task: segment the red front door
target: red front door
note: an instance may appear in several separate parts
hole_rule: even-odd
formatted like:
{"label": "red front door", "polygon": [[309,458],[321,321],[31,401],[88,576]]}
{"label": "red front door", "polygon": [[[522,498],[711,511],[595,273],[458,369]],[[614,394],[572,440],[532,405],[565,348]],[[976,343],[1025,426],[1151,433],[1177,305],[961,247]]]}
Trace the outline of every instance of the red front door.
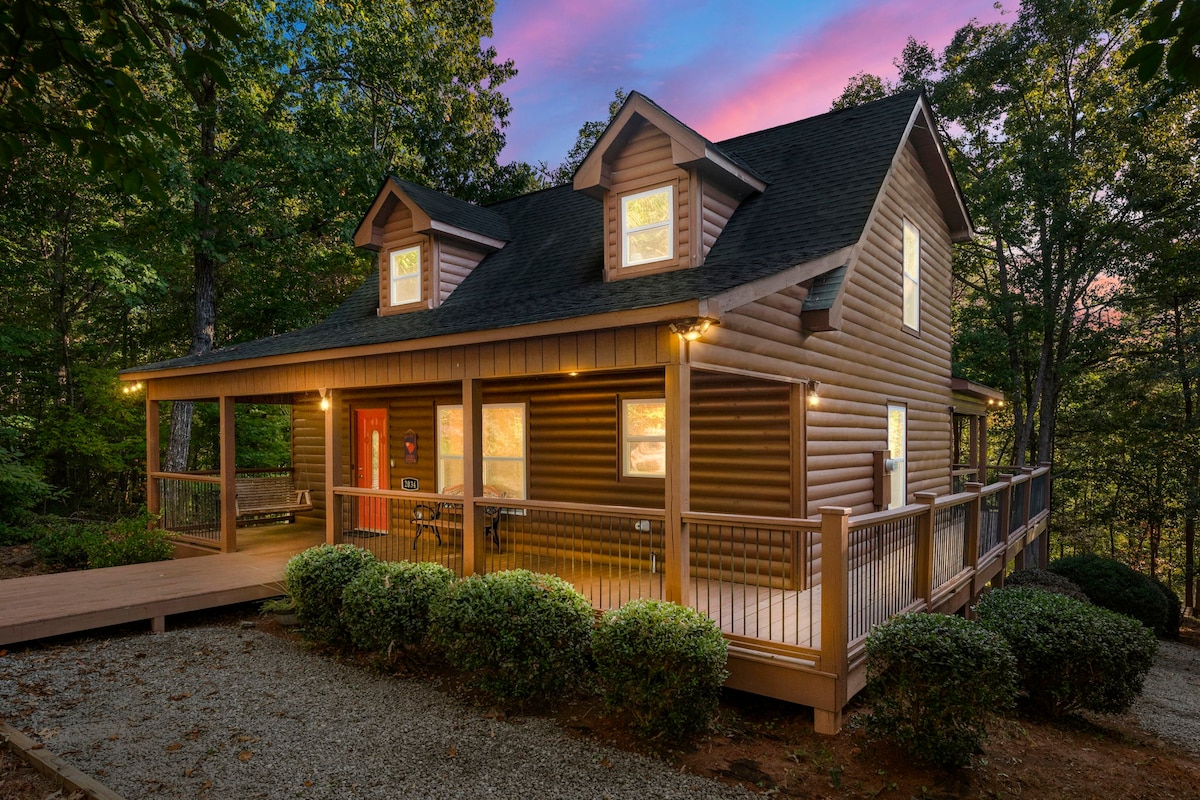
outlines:
{"label": "red front door", "polygon": [[[355,485],[360,488],[389,489],[389,463],[387,440],[387,408],[372,409],[355,409],[354,414],[355,421],[356,465]],[[387,531],[387,499],[360,497],[357,506],[355,526],[359,530]]]}

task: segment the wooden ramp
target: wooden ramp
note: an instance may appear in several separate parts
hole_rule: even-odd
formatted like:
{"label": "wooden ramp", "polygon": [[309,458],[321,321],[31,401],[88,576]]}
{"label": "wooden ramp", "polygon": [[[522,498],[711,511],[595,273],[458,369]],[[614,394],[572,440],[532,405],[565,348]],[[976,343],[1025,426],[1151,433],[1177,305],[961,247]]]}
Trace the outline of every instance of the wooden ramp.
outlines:
{"label": "wooden ramp", "polygon": [[257,552],[217,555],[83,571],[0,580],[0,645],[4,645],[149,619],[155,630],[163,630],[166,616],[267,598],[282,594],[283,571],[291,552]]}

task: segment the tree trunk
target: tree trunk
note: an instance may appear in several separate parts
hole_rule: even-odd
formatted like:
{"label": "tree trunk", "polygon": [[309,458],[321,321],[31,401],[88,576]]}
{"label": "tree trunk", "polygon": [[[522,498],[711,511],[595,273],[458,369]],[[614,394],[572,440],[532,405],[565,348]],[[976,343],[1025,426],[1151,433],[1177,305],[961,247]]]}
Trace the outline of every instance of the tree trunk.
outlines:
{"label": "tree trunk", "polygon": [[[196,236],[193,246],[194,286],[194,311],[192,339],[189,355],[202,355],[213,350],[215,322],[215,260],[212,253],[216,233],[212,221],[217,132],[216,87],[210,76],[203,76],[200,80],[198,107],[200,122],[199,154],[196,166],[197,172],[192,215]],[[194,401],[182,401],[173,403],[169,437],[164,463],[164,471],[186,471],[189,458]]]}

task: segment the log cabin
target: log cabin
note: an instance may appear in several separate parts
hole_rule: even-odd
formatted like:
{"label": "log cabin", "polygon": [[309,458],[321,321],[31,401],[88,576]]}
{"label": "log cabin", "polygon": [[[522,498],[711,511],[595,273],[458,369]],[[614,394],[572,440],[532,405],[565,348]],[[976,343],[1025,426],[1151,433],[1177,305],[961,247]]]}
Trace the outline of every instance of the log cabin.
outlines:
{"label": "log cabin", "polygon": [[[864,685],[863,644],[870,630],[893,614],[914,609],[960,612],[1011,565],[1044,562],[1050,487],[1047,467],[1002,470],[988,483],[986,418],[1001,394],[951,375],[951,245],[972,237],[971,220],[924,95],[909,92],[713,144],[636,91],[628,98],[568,184],[480,207],[395,177],[386,179],[355,232],[355,245],[376,254],[376,270],[327,319],[307,329],[128,370],[122,378],[146,385],[148,502],[186,545],[222,551],[237,550],[244,513],[279,514],[319,528],[327,542],[354,542],[385,558],[439,561],[463,576],[513,567],[557,574],[573,582],[600,610],[645,596],[691,605],[711,616],[729,637],[731,686],[813,707],[817,730],[837,731],[844,705]],[[160,404],[179,400],[216,401],[221,421],[220,469],[213,475],[160,471]],[[292,461],[273,490],[251,490],[264,477],[238,471],[233,414],[238,403],[284,403],[292,409]]]}

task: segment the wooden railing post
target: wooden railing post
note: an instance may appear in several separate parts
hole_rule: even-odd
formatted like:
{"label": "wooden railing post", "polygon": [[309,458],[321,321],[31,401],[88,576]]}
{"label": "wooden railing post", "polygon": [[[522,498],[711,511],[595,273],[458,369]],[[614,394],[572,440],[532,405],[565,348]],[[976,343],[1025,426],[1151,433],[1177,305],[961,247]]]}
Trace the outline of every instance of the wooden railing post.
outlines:
{"label": "wooden railing post", "polygon": [[966,483],[963,490],[974,495],[973,499],[968,503],[966,544],[967,552],[967,566],[973,571],[977,569],[979,560],[979,548],[982,524],[982,517],[983,509],[981,492],[985,484],[976,481]]}
{"label": "wooden railing post", "polygon": [[336,488],[340,486],[343,466],[341,429],[342,407],[342,394],[340,390],[328,389],[324,398],[328,406],[324,412],[325,482],[326,544],[338,544],[342,537],[342,514],[341,503],[348,502],[335,494]]}
{"label": "wooden railing post", "polygon": [[927,508],[917,517],[918,525],[918,535],[915,577],[916,582],[915,597],[924,598],[927,607],[931,604],[933,592],[934,552],[933,534],[934,530],[936,492],[923,491],[914,494],[915,502]]}
{"label": "wooden railing post", "polygon": [[219,452],[221,553],[236,552],[236,490],[235,405],[235,397],[224,395],[219,398]]}
{"label": "wooden railing post", "polygon": [[466,378],[462,382],[463,436],[463,576],[486,573],[486,544],[484,536],[484,511],[482,506],[475,502],[475,498],[484,496],[483,475],[482,381],[476,378]]}
{"label": "wooden railing post", "polygon": [[161,471],[160,435],[160,407],[158,401],[150,398],[150,391],[148,387],[146,401],[145,425],[146,435],[146,499],[147,511],[152,515],[159,515],[161,511],[161,500],[159,480],[154,474]]}
{"label": "wooden railing post", "polygon": [[847,699],[848,662],[849,598],[848,554],[850,509],[839,507],[821,507],[821,545],[822,549],[821,588],[821,670],[835,676],[833,697],[827,698],[827,708],[814,707],[814,728],[818,733],[835,734],[840,728],[842,711]]}
{"label": "wooden railing post", "polygon": [[1031,507],[1033,483],[1033,473],[1036,469],[1032,467],[1023,467],[1021,471],[1023,475],[1027,475],[1026,486],[1024,493],[1024,502],[1022,512],[1023,527],[1027,527],[1032,516],[1031,511]]}

